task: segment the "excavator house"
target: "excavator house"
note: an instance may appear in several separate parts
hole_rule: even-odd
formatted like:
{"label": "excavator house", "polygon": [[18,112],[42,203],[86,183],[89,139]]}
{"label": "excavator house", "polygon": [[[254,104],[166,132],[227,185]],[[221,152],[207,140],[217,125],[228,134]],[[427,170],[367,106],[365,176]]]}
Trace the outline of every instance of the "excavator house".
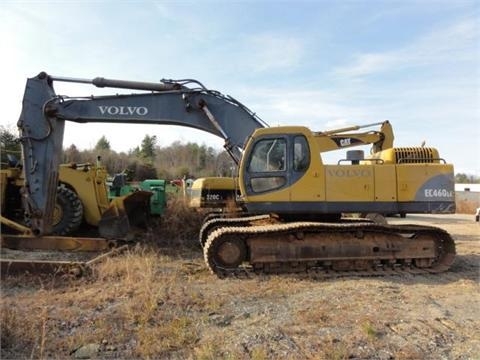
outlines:
{"label": "excavator house", "polygon": [[[449,234],[439,228],[414,225],[392,225],[375,223],[370,217],[345,217],[344,214],[431,213],[455,213],[453,165],[447,163],[433,147],[409,147],[395,148],[393,130],[389,121],[328,131],[316,131],[300,126],[269,127],[254,113],[234,98],[206,88],[200,82],[192,80],[164,80],[160,83],[152,83],[96,78],[92,80],[58,77],[41,73],[27,81],[19,125],[23,150],[23,168],[26,182],[23,190],[25,209],[31,219],[31,230],[38,238],[49,234],[57,186],[65,121],[146,124],[165,124],[186,126],[209,132],[224,139],[226,149],[238,165],[238,190],[236,211],[207,218],[200,230],[199,237],[207,267],[219,277],[249,273],[350,273],[371,275],[391,272],[434,273],[447,270],[455,258],[455,244]],[[146,91],[125,95],[99,96],[79,98],[56,95],[53,86],[55,80],[91,84],[100,87],[120,88]],[[336,164],[328,165],[323,162],[322,155],[331,151],[371,144],[371,152],[367,157],[360,150],[351,150]],[[378,130],[362,130],[374,127]]]}

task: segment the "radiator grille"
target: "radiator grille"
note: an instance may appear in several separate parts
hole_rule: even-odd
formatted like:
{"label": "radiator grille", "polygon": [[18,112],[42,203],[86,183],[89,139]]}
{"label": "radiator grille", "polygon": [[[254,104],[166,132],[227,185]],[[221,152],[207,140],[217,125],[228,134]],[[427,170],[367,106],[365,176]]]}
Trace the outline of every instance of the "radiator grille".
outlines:
{"label": "radiator grille", "polygon": [[400,147],[395,149],[395,153],[396,163],[429,163],[438,162],[438,154],[436,149],[427,147]]}

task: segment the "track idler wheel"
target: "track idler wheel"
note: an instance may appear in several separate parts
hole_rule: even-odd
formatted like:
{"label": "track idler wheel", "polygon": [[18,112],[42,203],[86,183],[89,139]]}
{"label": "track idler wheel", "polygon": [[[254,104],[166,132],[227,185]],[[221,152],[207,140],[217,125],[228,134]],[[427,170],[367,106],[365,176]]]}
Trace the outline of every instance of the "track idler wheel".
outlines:
{"label": "track idler wheel", "polygon": [[243,262],[247,260],[247,249],[244,241],[233,235],[227,235],[212,239],[214,242],[207,242],[205,252],[205,257],[211,271],[219,275],[223,270],[228,271],[238,268]]}

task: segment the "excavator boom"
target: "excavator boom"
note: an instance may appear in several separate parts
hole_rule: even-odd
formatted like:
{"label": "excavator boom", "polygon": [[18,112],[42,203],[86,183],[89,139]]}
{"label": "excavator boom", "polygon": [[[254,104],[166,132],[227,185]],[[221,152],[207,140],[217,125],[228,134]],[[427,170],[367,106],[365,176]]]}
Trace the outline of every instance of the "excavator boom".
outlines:
{"label": "excavator boom", "polygon": [[[265,123],[241,103],[216,91],[206,89],[201,83],[191,80],[176,82],[152,83],[96,78],[92,80],[71,78],[55,77],[42,72],[38,76],[28,79],[24,96],[22,112],[18,123],[23,149],[26,184],[23,196],[25,208],[30,215],[33,232],[38,235],[50,233],[60,161],[64,131],[65,120],[83,123],[90,122],[181,125],[202,130],[223,138],[226,149],[238,164],[245,141],[255,129],[265,127]],[[150,91],[147,93],[79,98],[62,97],[56,94],[53,87],[54,81],[64,81],[78,83],[87,83],[100,87],[110,87]],[[197,88],[187,88],[188,83],[197,84]]]}

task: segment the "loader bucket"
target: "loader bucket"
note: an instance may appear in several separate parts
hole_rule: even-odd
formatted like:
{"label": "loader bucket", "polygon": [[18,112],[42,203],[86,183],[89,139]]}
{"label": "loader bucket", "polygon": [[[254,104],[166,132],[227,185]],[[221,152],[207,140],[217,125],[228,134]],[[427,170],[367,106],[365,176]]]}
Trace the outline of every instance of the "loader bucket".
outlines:
{"label": "loader bucket", "polygon": [[103,213],[98,225],[99,232],[100,236],[109,239],[126,239],[132,227],[147,225],[146,224],[149,218],[150,206],[150,197],[152,196],[152,192],[139,190],[127,195],[115,198],[111,200],[109,208]]}

